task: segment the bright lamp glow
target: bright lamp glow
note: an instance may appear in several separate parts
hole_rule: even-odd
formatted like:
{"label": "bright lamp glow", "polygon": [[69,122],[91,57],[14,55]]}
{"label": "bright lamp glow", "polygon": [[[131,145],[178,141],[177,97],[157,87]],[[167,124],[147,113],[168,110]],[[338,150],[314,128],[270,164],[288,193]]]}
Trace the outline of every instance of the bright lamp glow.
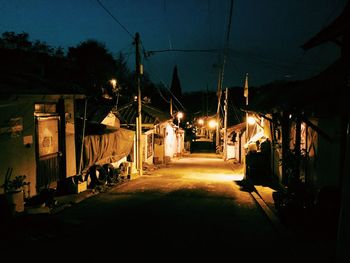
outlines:
{"label": "bright lamp glow", "polygon": [[203,125],[204,124],[204,120],[203,119],[199,119],[198,122],[199,125]]}
{"label": "bright lamp glow", "polygon": [[208,124],[209,126],[209,128],[215,128],[217,124],[218,123],[214,120],[210,120]]}
{"label": "bright lamp glow", "polygon": [[178,126],[180,126],[180,121],[183,117],[183,113],[181,112],[179,112],[176,114],[178,122]]}
{"label": "bright lamp glow", "polygon": [[254,117],[249,116],[248,119],[248,124],[252,125],[256,123],[256,121]]}
{"label": "bright lamp glow", "polygon": [[117,81],[116,79],[111,79],[110,82],[114,89],[116,87]]}

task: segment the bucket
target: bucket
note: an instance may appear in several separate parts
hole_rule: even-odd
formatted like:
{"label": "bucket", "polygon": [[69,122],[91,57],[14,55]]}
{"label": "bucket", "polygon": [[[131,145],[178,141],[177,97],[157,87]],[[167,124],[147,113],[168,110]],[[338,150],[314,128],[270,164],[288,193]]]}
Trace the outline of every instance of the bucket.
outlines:
{"label": "bucket", "polygon": [[6,197],[9,208],[11,211],[12,212],[23,212],[24,210],[24,195],[23,190],[17,190],[19,191],[15,191],[6,193]]}

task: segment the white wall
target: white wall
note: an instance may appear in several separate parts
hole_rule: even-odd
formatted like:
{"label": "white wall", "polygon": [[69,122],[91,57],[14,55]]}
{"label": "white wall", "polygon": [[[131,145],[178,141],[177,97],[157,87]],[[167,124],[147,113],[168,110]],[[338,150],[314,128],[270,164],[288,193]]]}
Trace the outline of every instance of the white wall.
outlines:
{"label": "white wall", "polygon": [[[150,164],[153,164],[154,151],[153,144],[153,137],[154,131],[152,130],[150,130],[142,134],[142,141],[143,147],[142,145],[143,153],[143,162]],[[151,136],[152,138],[151,142],[147,142],[148,136]],[[151,153],[147,158],[148,152],[148,150],[152,151],[151,152]]]}
{"label": "white wall", "polygon": [[167,124],[165,128],[165,144],[165,156],[167,156],[171,158],[176,154],[177,150],[177,141],[176,134],[173,127],[169,124]]}

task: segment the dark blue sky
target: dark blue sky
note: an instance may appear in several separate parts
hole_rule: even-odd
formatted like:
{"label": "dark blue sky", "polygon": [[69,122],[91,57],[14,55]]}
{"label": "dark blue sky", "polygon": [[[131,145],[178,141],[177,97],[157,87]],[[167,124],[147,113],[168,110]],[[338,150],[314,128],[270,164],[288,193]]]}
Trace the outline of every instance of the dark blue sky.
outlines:
{"label": "dark blue sky", "polygon": [[[258,86],[276,80],[285,79],[294,80],[307,78],[317,73],[334,60],[339,54],[334,44],[327,44],[313,49],[305,53],[300,46],[340,14],[347,0],[234,0],[232,23],[230,34],[230,50],[225,69],[223,86],[243,86],[245,73],[249,72],[249,86]],[[142,44],[145,50],[180,49],[223,49],[229,13],[230,0],[99,0],[131,34],[140,33]],[[30,40],[42,40],[55,47],[65,47],[74,46],[88,39],[94,39],[104,43],[111,53],[116,54],[120,51],[126,54],[131,69],[135,64],[133,38],[94,0],[0,0],[0,33],[5,31],[26,32],[30,34]],[[167,52],[153,54],[147,61],[143,60],[144,68],[150,75],[152,80],[170,85],[173,67],[177,65],[183,92],[198,90],[216,90],[218,70],[214,65],[219,63],[219,55],[215,53],[194,53]]]}

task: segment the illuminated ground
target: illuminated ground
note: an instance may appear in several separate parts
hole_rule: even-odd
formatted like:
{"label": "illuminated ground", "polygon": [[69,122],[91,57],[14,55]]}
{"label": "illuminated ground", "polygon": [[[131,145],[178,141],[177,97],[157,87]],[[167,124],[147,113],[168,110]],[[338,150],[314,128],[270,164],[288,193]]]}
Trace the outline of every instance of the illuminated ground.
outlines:
{"label": "illuminated ground", "polygon": [[[121,258],[151,260],[157,259],[166,262],[176,259],[185,260],[191,257],[199,261],[214,257],[215,262],[242,260],[246,262],[264,261],[273,262],[293,262],[301,256],[306,260],[311,258],[293,246],[300,242],[282,234],[276,229],[249,192],[245,191],[240,186],[243,174],[242,167],[226,163],[215,154],[190,154],[160,169],[155,170],[143,176],[115,187],[109,191],[89,198],[57,214],[29,218],[22,222],[21,229],[8,238],[7,243],[18,247],[22,246],[34,253],[39,247],[41,251],[48,251],[59,244],[76,252],[72,257],[81,259],[97,256],[101,260],[112,255],[116,261]],[[64,258],[64,253],[55,256]]]}

